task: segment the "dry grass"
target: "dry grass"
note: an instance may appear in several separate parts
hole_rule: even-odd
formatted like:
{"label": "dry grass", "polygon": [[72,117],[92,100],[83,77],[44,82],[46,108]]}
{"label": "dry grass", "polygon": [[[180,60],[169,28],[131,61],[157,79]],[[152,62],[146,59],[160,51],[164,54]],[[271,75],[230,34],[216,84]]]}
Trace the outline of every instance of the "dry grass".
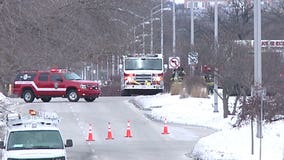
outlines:
{"label": "dry grass", "polygon": [[171,89],[171,95],[179,95],[183,87],[183,86],[182,82],[174,82],[173,84],[172,82]]}
{"label": "dry grass", "polygon": [[193,77],[188,77],[182,82],[173,82],[171,85],[171,89],[170,91],[171,95],[180,95],[180,98],[186,98],[190,95],[192,97],[203,98],[207,98],[208,96],[207,84],[205,83],[203,79],[197,76]]}
{"label": "dry grass", "polygon": [[197,86],[193,86],[191,90],[190,94],[192,97],[203,98],[207,98],[208,96],[208,94],[207,87],[196,85]]}

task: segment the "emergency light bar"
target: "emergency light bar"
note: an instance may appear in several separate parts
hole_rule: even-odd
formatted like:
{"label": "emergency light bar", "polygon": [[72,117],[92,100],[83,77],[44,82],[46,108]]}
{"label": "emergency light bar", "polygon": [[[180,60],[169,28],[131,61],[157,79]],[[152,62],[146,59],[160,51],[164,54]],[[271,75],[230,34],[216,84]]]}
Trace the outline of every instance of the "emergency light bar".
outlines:
{"label": "emergency light bar", "polygon": [[162,58],[162,54],[135,54],[133,55],[128,55],[124,57],[157,57]]}
{"label": "emergency light bar", "polygon": [[58,72],[59,73],[64,72],[68,72],[68,69],[61,69],[53,68],[49,71],[54,72]]}
{"label": "emergency light bar", "polygon": [[57,126],[60,120],[59,116],[54,112],[38,112],[34,110],[29,110],[29,116],[22,116],[18,113],[11,113],[6,115],[6,125],[10,127],[12,126],[29,125],[36,126],[36,124],[41,125],[52,125]]}
{"label": "emergency light bar", "polygon": [[7,114],[6,117],[6,121],[17,120],[21,119],[21,117],[19,113],[9,113],[11,114]]}
{"label": "emergency light bar", "polygon": [[23,70],[18,72],[22,73],[35,73],[39,71],[37,70]]}

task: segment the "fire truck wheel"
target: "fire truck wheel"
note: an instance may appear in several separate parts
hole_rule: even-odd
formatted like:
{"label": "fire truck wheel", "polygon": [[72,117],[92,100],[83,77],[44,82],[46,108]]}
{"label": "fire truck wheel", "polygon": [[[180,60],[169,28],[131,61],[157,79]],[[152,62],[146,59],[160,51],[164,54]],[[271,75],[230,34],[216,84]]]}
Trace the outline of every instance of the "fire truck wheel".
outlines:
{"label": "fire truck wheel", "polygon": [[121,96],[130,96],[131,95],[129,91],[125,90],[122,90],[121,92]]}
{"label": "fire truck wheel", "polygon": [[35,97],[35,96],[32,90],[25,90],[23,93],[23,98],[25,102],[30,103],[34,101]]}
{"label": "fire truck wheel", "polygon": [[73,89],[72,89],[68,91],[67,96],[69,101],[72,102],[78,102],[79,98],[77,91]]}
{"label": "fire truck wheel", "polygon": [[86,102],[92,102],[97,98],[93,97],[86,97],[84,98]]}
{"label": "fire truck wheel", "polygon": [[43,97],[40,99],[44,102],[50,102],[51,101],[51,97]]}

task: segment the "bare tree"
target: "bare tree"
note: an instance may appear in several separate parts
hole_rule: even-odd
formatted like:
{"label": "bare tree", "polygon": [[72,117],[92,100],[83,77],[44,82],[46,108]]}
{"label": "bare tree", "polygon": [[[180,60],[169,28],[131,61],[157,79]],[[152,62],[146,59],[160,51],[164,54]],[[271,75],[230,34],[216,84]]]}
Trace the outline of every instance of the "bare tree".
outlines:
{"label": "bare tree", "polygon": [[[98,54],[115,54],[124,52],[128,42],[127,34],[129,30],[138,20],[130,13],[134,13],[143,16],[150,14],[149,8],[159,2],[147,0],[148,1],[139,0],[134,2],[130,0],[119,1],[115,0],[30,0],[26,1],[22,0],[1,0],[0,3],[0,53],[0,68],[1,86],[12,82],[17,71],[29,69],[45,69],[56,66],[61,67],[75,68],[79,69],[85,63],[95,63]],[[113,18],[121,19],[130,25],[128,26],[121,26],[112,21]],[[127,13],[120,12],[120,9],[124,9]],[[140,6],[146,6],[144,9]]]}
{"label": "bare tree", "polygon": [[[230,112],[228,104],[228,100],[231,94],[237,95],[237,101],[240,97],[242,95],[246,96],[247,92],[246,91],[251,85],[253,76],[253,60],[252,55],[249,55],[250,48],[240,46],[235,43],[236,40],[245,39],[252,39],[253,27],[252,13],[253,14],[252,8],[253,6],[245,1],[233,0],[229,6],[223,6],[219,8],[219,43],[217,55],[215,54],[214,49],[214,9],[209,7],[208,14],[204,16],[199,20],[196,28],[199,28],[197,33],[199,42],[197,46],[200,54],[201,63],[216,67],[219,69],[218,77],[219,83],[223,90],[223,95],[219,95],[223,100],[223,107],[224,113],[223,117],[226,118],[231,112],[235,114],[236,108],[236,102],[234,109]],[[203,47],[206,43],[207,47]]]}
{"label": "bare tree", "polygon": [[[253,39],[253,7],[252,3],[247,3],[248,1],[233,0],[229,6],[224,6],[219,9],[219,41],[218,56],[214,55],[214,50],[213,35],[214,25],[213,9],[208,9],[208,15],[197,21],[198,29],[195,34],[198,38],[197,48],[200,55],[201,63],[213,66],[217,66],[219,69],[219,76],[220,84],[223,89],[223,95],[221,97],[223,100],[224,119],[229,114],[235,114],[236,112],[237,101],[242,97],[245,102],[246,96],[250,94],[250,89],[253,83],[253,54],[253,50],[252,46],[240,46],[235,43],[236,40],[242,40],[246,39],[249,40]],[[271,79],[276,77],[271,75],[278,75],[274,72],[279,72],[275,66],[281,66],[279,61],[282,58],[272,56],[264,58],[264,69],[269,69],[274,68],[275,71],[267,72],[264,73],[264,84],[272,83]],[[228,100],[231,95],[236,95],[237,97],[232,111],[229,111]],[[270,33],[265,24],[263,28],[265,37],[266,33]],[[275,52],[270,50],[266,53],[275,55]],[[269,21],[269,23],[274,24],[274,21]],[[279,65],[270,66],[268,66],[273,64],[277,64]],[[207,43],[207,47],[203,46]],[[279,16],[277,20],[281,19]],[[271,16],[271,14],[265,13]],[[276,29],[277,27],[272,28]]]}
{"label": "bare tree", "polygon": [[274,3],[270,5],[263,9],[262,16],[262,20],[263,28],[262,26],[263,31],[262,33],[264,38],[268,40],[278,39],[282,40],[284,35],[283,32],[278,32],[284,30],[284,1],[275,1]]}
{"label": "bare tree", "polygon": [[[267,48],[262,51],[263,59],[262,57],[263,79],[263,85],[266,89],[267,95],[265,98],[264,109],[264,120],[268,123],[284,119],[283,106],[283,97],[284,93],[283,82],[283,53],[276,48]],[[263,30],[262,35],[263,39],[271,40],[278,39],[283,39],[283,35],[281,31],[283,30],[284,6],[284,1],[278,1],[264,9],[263,14],[263,21],[262,28]],[[253,97],[242,103],[241,108],[241,112],[237,115],[239,116],[238,120],[237,125],[240,126],[245,123],[259,115],[259,107],[260,99],[257,97]]]}

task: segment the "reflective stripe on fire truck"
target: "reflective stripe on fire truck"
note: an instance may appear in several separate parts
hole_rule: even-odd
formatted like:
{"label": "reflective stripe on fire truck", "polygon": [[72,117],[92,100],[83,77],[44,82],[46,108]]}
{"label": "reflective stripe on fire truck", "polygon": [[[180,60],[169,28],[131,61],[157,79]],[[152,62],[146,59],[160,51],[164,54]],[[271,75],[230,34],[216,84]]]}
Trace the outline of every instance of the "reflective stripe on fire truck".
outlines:
{"label": "reflective stripe on fire truck", "polygon": [[34,88],[36,91],[66,91],[66,88],[40,88],[37,86],[36,85],[33,81],[15,81],[15,84],[31,84]]}

